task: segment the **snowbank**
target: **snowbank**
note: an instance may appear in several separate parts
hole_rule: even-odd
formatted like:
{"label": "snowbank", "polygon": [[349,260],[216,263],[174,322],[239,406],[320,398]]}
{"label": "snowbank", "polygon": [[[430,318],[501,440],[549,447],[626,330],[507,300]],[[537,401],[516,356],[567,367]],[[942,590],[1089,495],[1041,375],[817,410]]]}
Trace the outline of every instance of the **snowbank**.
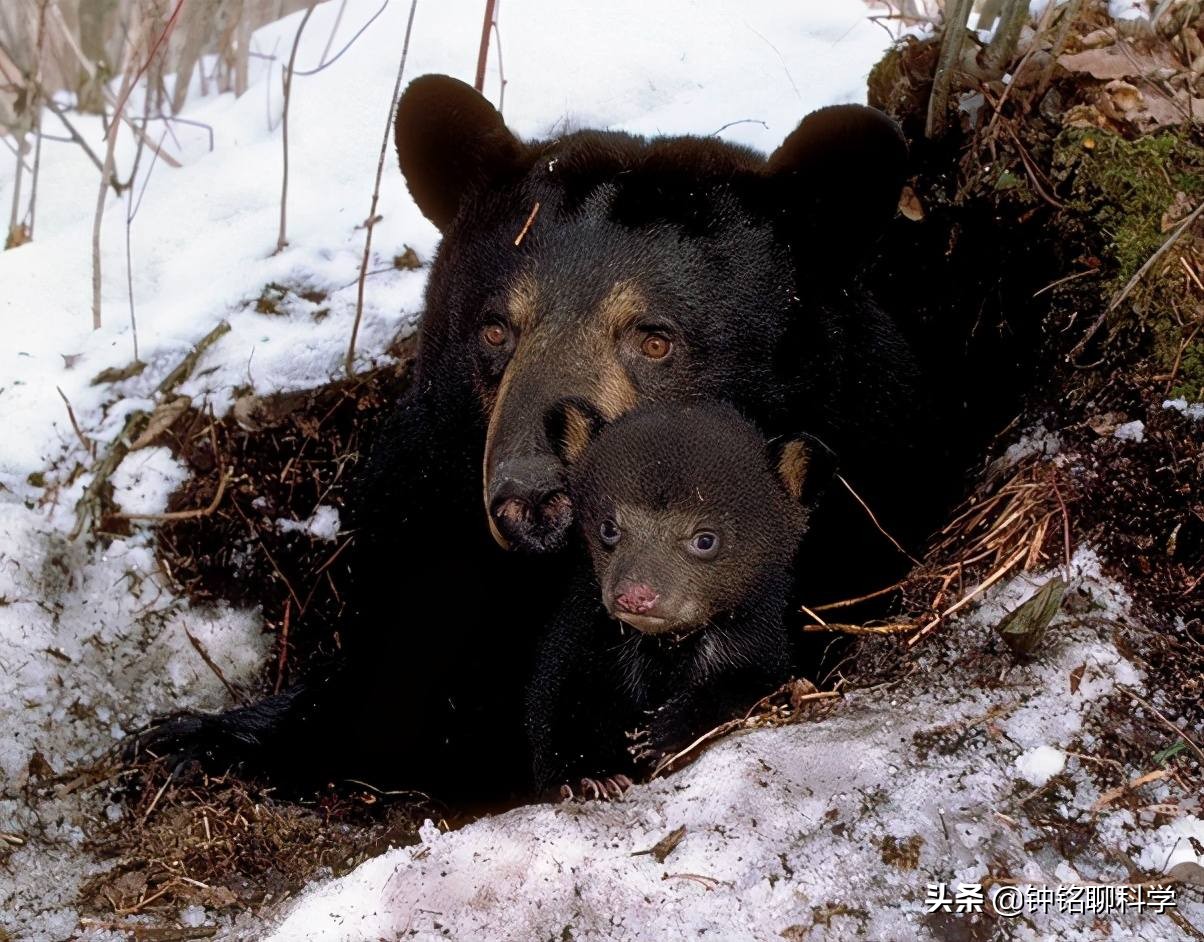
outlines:
{"label": "snowbank", "polygon": [[[1115,850],[1137,856],[1153,874],[1198,855],[1188,839],[1203,823],[1191,815],[1151,833],[1139,830],[1130,811],[1093,812],[1100,793],[1082,759],[1101,701],[1121,685],[1141,685],[1141,676],[1110,642],[1105,619],[1054,621],[1038,662],[1013,668],[992,628],[1003,614],[1028,597],[1045,577],[1022,577],[994,591],[973,615],[948,628],[916,673],[892,687],[850,694],[832,716],[817,722],[732,736],[678,775],[634,788],[622,802],[527,807],[444,834],[428,823],[420,847],[396,850],[308,893],[270,937],[271,942],[321,942],[351,938],[474,939],[942,939],[969,932],[970,915],[925,912],[928,883],[982,883],[992,870],[1053,886],[1067,882],[1126,882],[1127,873],[1093,844],[1068,862],[1022,805],[1042,793],[1058,815],[1098,827]],[[1164,915],[1117,913],[1095,926],[1083,915],[1049,914],[1011,921],[1009,939],[1175,939],[1181,930]],[[1071,583],[1087,591],[1106,617],[1123,616],[1129,603],[1123,591],[1102,577],[1094,553],[1078,552]],[[684,837],[662,862],[645,853],[670,832],[685,827]],[[1181,899],[1182,914],[1199,922],[1204,906]]]}

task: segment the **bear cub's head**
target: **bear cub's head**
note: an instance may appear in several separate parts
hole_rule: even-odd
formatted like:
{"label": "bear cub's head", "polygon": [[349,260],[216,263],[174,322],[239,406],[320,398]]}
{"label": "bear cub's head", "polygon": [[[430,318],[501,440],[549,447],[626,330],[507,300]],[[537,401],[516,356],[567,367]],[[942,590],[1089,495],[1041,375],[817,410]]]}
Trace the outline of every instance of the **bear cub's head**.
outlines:
{"label": "bear cub's head", "polygon": [[611,615],[647,635],[683,636],[765,599],[785,599],[794,555],[807,526],[807,505],[818,483],[814,456],[827,457],[819,444],[809,440],[768,445],[756,428],[728,405],[695,403],[643,407],[602,428],[582,449],[570,482],[580,526],[592,558],[604,604]]}

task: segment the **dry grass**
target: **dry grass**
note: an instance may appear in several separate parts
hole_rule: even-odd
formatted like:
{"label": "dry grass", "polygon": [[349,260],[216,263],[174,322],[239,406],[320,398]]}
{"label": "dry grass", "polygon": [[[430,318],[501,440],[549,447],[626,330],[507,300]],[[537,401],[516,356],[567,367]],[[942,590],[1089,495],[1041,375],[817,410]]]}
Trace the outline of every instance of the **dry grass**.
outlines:
{"label": "dry grass", "polygon": [[413,844],[422,816],[438,813],[414,800],[414,795],[389,796],[365,786],[334,789],[306,802],[276,801],[273,791],[226,775],[188,783],[172,781],[164,767],[153,763],[138,767],[127,779],[137,782],[136,792],[127,796],[124,818],[92,837],[92,849],[112,865],[85,885],[80,895],[89,910],[112,927],[133,930],[134,925],[119,922],[133,916],[161,916],[172,925],[179,908],[194,904],[217,910],[245,910],[288,896],[323,869],[337,876],[391,847]]}

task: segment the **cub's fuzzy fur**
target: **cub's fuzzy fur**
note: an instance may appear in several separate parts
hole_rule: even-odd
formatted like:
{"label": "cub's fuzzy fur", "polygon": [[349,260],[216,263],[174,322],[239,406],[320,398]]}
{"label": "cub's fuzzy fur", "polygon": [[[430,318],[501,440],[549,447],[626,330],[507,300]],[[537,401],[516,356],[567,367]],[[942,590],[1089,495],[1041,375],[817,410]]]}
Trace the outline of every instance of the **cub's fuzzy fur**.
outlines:
{"label": "cub's fuzzy fur", "polygon": [[746,708],[789,677],[790,649],[783,618],[791,594],[793,562],[809,516],[805,508],[819,477],[810,456],[823,451],[799,440],[768,447],[760,433],[731,407],[716,403],[644,407],[605,427],[585,449],[570,480],[580,533],[588,552],[567,599],[543,639],[528,696],[528,724],[537,789],[547,790],[576,777],[621,774],[645,767]]}

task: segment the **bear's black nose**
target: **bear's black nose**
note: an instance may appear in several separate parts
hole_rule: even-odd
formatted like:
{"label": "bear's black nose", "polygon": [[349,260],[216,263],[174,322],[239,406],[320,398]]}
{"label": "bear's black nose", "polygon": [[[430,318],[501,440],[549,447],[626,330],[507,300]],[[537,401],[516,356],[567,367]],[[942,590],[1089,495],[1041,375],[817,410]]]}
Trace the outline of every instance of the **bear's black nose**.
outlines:
{"label": "bear's black nose", "polygon": [[489,509],[495,527],[511,548],[531,552],[552,552],[564,547],[573,517],[571,503],[557,468],[548,468],[543,461],[536,462],[519,460],[499,462],[491,490]]}

